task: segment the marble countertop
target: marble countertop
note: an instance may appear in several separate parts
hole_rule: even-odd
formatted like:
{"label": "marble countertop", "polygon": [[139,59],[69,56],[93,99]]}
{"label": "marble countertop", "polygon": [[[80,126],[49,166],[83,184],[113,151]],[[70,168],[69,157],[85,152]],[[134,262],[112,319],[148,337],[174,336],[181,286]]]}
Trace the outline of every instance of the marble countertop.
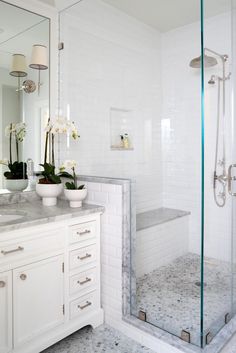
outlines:
{"label": "marble countertop", "polygon": [[52,222],[64,220],[76,217],[84,216],[95,213],[101,213],[105,211],[103,206],[83,204],[82,208],[70,208],[68,202],[64,200],[58,200],[57,206],[47,207],[43,206],[41,200],[34,199],[29,201],[14,204],[6,205],[0,207],[0,215],[20,215],[24,217],[10,222],[0,223],[0,233],[8,231],[12,231],[18,229]]}

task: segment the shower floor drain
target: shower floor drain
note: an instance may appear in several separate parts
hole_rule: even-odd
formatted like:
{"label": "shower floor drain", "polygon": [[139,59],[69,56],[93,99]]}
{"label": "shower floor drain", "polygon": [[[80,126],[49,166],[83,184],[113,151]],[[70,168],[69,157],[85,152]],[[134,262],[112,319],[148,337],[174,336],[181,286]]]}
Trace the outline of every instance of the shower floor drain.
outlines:
{"label": "shower floor drain", "polygon": [[[200,281],[196,281],[195,284],[196,286],[201,287],[201,282]],[[207,285],[207,283],[204,282],[203,285],[205,288]]]}

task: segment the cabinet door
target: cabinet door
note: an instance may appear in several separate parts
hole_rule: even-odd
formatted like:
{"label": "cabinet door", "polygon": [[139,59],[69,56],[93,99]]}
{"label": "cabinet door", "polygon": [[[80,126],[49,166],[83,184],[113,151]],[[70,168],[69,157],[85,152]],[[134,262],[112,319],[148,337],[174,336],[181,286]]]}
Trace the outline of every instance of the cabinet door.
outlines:
{"label": "cabinet door", "polygon": [[14,348],[26,342],[55,327],[64,321],[63,308],[63,260],[63,256],[58,256],[19,268],[13,271],[13,286],[14,290],[13,303],[14,340]]}
{"label": "cabinet door", "polygon": [[0,353],[5,353],[9,352],[12,348],[12,272],[5,272],[0,274]]}

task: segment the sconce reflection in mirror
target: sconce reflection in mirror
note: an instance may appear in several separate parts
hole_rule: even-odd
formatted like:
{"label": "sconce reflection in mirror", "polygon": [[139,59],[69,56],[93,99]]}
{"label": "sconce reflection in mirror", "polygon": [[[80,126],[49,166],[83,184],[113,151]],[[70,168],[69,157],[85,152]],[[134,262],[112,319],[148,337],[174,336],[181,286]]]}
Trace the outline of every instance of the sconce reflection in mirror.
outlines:
{"label": "sconce reflection in mirror", "polygon": [[12,57],[12,64],[10,74],[11,76],[18,77],[18,90],[16,91],[20,91],[21,88],[20,83],[20,78],[22,77],[26,77],[27,75],[26,69],[27,71],[26,60],[25,55],[21,54],[13,54]]}
{"label": "sconce reflection in mirror", "polygon": [[32,52],[31,62],[29,66],[30,68],[38,70],[38,94],[40,94],[40,87],[42,86],[41,79],[41,70],[45,70],[48,69],[47,52],[47,47],[43,45],[35,44],[37,45],[33,45]]}
{"label": "sconce reflection in mirror", "polygon": [[36,89],[36,85],[34,81],[30,80],[25,80],[23,83],[22,89],[27,93],[33,93]]}
{"label": "sconce reflection in mirror", "polygon": [[26,69],[27,71],[26,59],[25,55],[21,54],[13,54],[12,57],[12,64],[10,74],[11,76],[18,77],[18,87],[16,91],[19,92],[23,90],[27,93],[33,93],[36,89],[36,84],[31,80],[25,80],[21,86],[20,79],[22,77],[26,77],[27,75]]}

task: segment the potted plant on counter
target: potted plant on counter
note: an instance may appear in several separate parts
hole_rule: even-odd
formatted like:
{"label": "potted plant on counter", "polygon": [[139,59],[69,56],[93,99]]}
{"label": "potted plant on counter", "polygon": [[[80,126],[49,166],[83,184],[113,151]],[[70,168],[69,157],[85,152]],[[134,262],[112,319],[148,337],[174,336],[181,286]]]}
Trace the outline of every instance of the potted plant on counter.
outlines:
{"label": "potted plant on counter", "polygon": [[44,169],[41,174],[43,176],[39,180],[38,184],[36,184],[36,191],[39,196],[42,197],[42,201],[44,206],[55,206],[57,203],[57,197],[61,194],[63,189],[63,185],[60,178],[55,172],[55,166],[49,163],[45,162],[44,164],[40,164],[43,168]]}
{"label": "potted plant on counter", "polygon": [[56,119],[54,124],[48,119],[46,130],[45,142],[44,163],[39,165],[43,167],[42,173],[36,186],[36,191],[39,196],[42,197],[44,207],[45,206],[55,206],[57,203],[57,197],[62,193],[63,189],[63,185],[61,179],[62,176],[66,176],[62,172],[59,174],[56,173],[55,161],[54,150],[55,150],[54,146],[55,136],[58,134],[70,134],[76,140],[79,136],[74,124],[69,122],[65,119],[60,117]]}
{"label": "potted plant on counter", "polygon": [[[71,181],[65,183],[64,193],[66,198],[69,200],[70,206],[70,207],[74,208],[83,206],[82,205],[82,201],[86,198],[87,194],[87,190],[84,185],[78,185],[77,175],[76,174],[75,170],[76,166],[76,162],[72,160],[66,160],[60,169],[60,176],[63,177],[71,179]],[[72,173],[67,172],[67,170],[72,170]]]}
{"label": "potted plant on counter", "polygon": [[[5,180],[5,186],[7,190],[14,192],[18,191],[22,191],[26,189],[28,185],[27,168],[26,163],[20,161],[19,154],[19,144],[23,141],[26,134],[26,123],[12,123],[7,126],[5,130],[5,134],[9,139],[9,161],[6,159],[0,162],[3,165],[7,166],[9,170],[4,172]],[[12,146],[14,139],[15,141],[16,161],[13,162],[13,151]]]}

